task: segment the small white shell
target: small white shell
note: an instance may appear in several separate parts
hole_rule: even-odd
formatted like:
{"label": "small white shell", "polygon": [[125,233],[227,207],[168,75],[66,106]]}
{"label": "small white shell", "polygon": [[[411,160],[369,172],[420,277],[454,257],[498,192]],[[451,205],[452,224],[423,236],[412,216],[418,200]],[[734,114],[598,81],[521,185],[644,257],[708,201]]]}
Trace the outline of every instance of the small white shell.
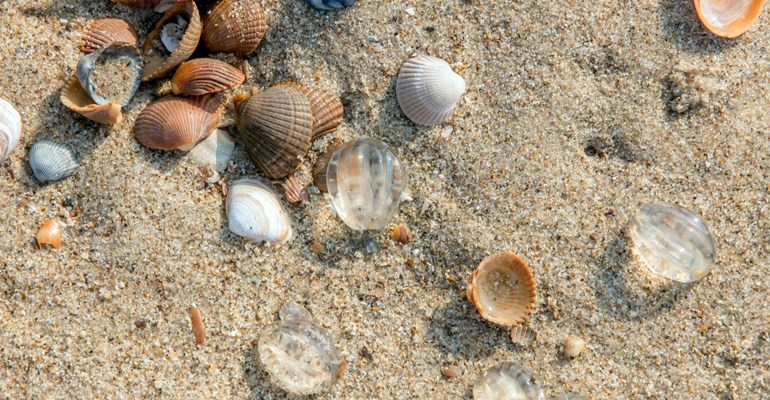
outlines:
{"label": "small white shell", "polygon": [[2,163],[10,154],[18,143],[21,133],[22,128],[21,117],[15,108],[8,102],[0,98],[0,163]]}
{"label": "small white shell", "polygon": [[234,142],[232,137],[225,131],[217,129],[206,139],[200,142],[188,153],[192,160],[200,166],[208,166],[221,173],[227,166],[234,150]]}
{"label": "small white shell", "polygon": [[397,78],[396,91],[398,103],[402,110],[410,120],[421,125],[432,125],[439,124],[451,115],[466,88],[466,84],[462,77],[455,73],[447,62],[439,58],[428,56],[419,56],[409,60],[403,65]]}
{"label": "small white shell", "polygon": [[30,150],[29,157],[30,166],[36,178],[43,183],[62,180],[72,175],[77,169],[79,165],[72,150],[65,145],[49,140],[42,140],[35,143]]}
{"label": "small white shell", "polygon": [[249,179],[241,179],[233,185],[228,193],[226,201],[226,211],[229,223],[229,229],[234,233],[256,243],[268,242],[279,243],[285,243],[293,239],[293,232],[288,214],[272,189],[260,181]]}
{"label": "small white shell", "polygon": [[566,357],[573,358],[577,357],[585,351],[586,346],[585,341],[579,338],[575,337],[567,337],[564,342],[564,353]]}

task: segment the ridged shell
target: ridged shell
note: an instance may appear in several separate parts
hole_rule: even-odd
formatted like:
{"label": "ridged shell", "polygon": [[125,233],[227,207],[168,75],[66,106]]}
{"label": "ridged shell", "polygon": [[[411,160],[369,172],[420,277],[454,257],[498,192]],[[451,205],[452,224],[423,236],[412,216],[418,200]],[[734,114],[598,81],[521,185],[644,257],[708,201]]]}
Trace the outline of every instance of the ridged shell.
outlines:
{"label": "ridged shell", "polygon": [[475,305],[482,317],[493,323],[505,326],[515,326],[523,323],[532,311],[535,304],[536,296],[535,282],[531,270],[523,260],[512,252],[501,252],[485,258],[474,272],[472,279],[466,290],[467,297]]}
{"label": "ridged shell", "polygon": [[317,9],[327,11],[331,11],[344,8],[349,7],[355,4],[355,0],[307,0],[308,4]]}
{"label": "ridged shell", "polygon": [[307,97],[311,106],[311,112],[313,116],[313,140],[325,134],[334,132],[342,121],[344,114],[344,108],[339,98],[330,94],[301,85],[295,82],[282,82],[277,85],[293,87],[297,89]]}
{"label": "ridged shell", "polygon": [[227,166],[233,153],[235,144],[231,136],[226,132],[217,128],[210,136],[193,147],[188,154],[190,158],[194,160],[199,166],[208,166],[221,173]]}
{"label": "ridged shell", "polygon": [[49,140],[42,140],[35,143],[31,148],[29,154],[29,160],[30,166],[37,180],[43,183],[60,181],[74,174],[79,165],[72,149],[65,145]]}
{"label": "ridged shell", "polygon": [[323,153],[320,154],[317,159],[313,169],[313,175],[314,185],[323,192],[328,192],[327,179],[327,168],[331,157],[338,148],[343,144],[342,140],[338,138],[334,138],[327,146]]}
{"label": "ridged shell", "polygon": [[288,214],[273,190],[265,184],[259,181],[251,179],[240,179],[229,190],[226,201],[226,212],[230,231],[255,243],[269,242],[274,243],[285,243],[293,239],[293,232]]}
{"label": "ridged shell", "polygon": [[[137,48],[132,45],[124,43],[113,43],[94,52],[83,56],[78,62],[76,70],[76,75],[81,86],[96,104],[101,105],[115,102],[123,106],[127,105],[138,89],[141,83],[142,69],[142,58]],[[110,84],[122,85],[123,91],[119,93],[123,96],[107,99],[100,94],[98,85],[94,81],[94,73],[98,71],[99,67],[111,59],[129,60],[120,75],[126,79],[122,82],[115,82],[110,79]]]}
{"label": "ridged shell", "polygon": [[165,96],[147,106],[137,117],[134,127],[134,133],[137,140],[147,148],[162,150],[177,150],[189,151],[199,142],[209,136],[219,124],[222,111],[217,100],[207,96],[193,97]]}
{"label": "ridged shell", "polygon": [[171,81],[173,93],[177,94],[192,95],[202,95],[209,94],[232,88],[242,83],[245,78],[244,74],[238,69],[224,62],[215,59],[207,58],[199,58],[183,63],[176,71]]}
{"label": "ridged shell", "polygon": [[202,36],[204,43],[212,54],[221,53],[228,53],[237,55],[246,56],[255,51],[264,36],[267,29],[266,21],[264,12],[258,1],[250,0],[220,0],[208,13],[205,18]]}
{"label": "ridged shell", "polygon": [[93,101],[80,84],[77,77],[73,75],[65,84],[62,90],[60,97],[61,102],[67,107],[93,121],[100,123],[109,125],[119,123],[123,117],[120,104],[112,102],[102,105],[98,105]]}
{"label": "ridged shell", "polygon": [[428,56],[419,56],[409,60],[403,65],[397,78],[396,91],[399,106],[407,117],[414,122],[421,125],[433,125],[441,123],[454,112],[455,108],[466,88],[466,84],[462,77],[455,73],[447,62],[439,58]]}
{"label": "ridged shell", "polygon": [[694,0],[694,5],[698,16],[703,25],[711,32],[718,36],[729,38],[734,38],[746,32],[761,14],[762,8],[766,0]]}
{"label": "ridged shell", "polygon": [[[146,38],[143,47],[146,63],[141,81],[147,81],[152,80],[164,75],[186,60],[192,55],[196,48],[200,39],[202,27],[199,13],[194,1],[189,1],[179,4],[168,10],[158,23],[155,28]],[[155,54],[156,50],[151,49],[154,39],[160,34],[163,27],[167,22],[174,22],[177,15],[181,15],[188,21],[188,25],[182,38],[177,47],[170,55],[162,54]]]}
{"label": "ridged shell", "polygon": [[312,139],[312,116],[310,103],[299,90],[285,86],[274,86],[266,91],[253,96],[237,106],[235,116],[238,131],[253,162],[270,178],[279,179],[291,174],[302,164]]}
{"label": "ridged shell", "polygon": [[533,341],[537,338],[537,332],[529,327],[523,325],[519,325],[513,328],[510,332],[510,336],[513,343],[523,346],[529,345]]}
{"label": "ridged shell", "polygon": [[22,127],[21,117],[16,109],[10,103],[5,100],[0,98],[0,163],[7,159],[18,143],[21,135]]}
{"label": "ridged shell", "polygon": [[108,46],[114,43],[125,43],[138,48],[139,43],[137,34],[133,27],[125,20],[117,18],[105,18],[95,20],[91,22],[82,35],[79,47],[80,51],[84,53],[91,53],[102,47]]}

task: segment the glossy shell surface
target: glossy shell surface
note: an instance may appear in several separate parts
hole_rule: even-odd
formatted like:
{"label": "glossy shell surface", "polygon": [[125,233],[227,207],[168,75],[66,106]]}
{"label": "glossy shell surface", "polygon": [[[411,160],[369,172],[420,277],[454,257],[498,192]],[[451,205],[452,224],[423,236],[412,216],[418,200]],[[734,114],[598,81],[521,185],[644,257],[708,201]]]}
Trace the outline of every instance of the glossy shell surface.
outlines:
{"label": "glossy shell surface", "polygon": [[64,85],[60,96],[60,100],[65,106],[91,120],[100,123],[109,125],[118,123],[122,121],[123,117],[120,104],[116,102],[112,102],[102,105],[96,104],[81,85],[77,77],[73,75]]}
{"label": "glossy shell surface", "polygon": [[[194,1],[188,1],[176,5],[169,9],[158,23],[153,31],[148,34],[143,46],[144,56],[146,61],[142,81],[149,81],[165,75],[191,56],[197,47],[201,35],[202,25],[197,7]],[[159,49],[153,48],[153,42],[161,33],[165,24],[170,23],[177,24],[178,16],[182,16],[188,23],[187,27],[181,40],[170,55]]]}
{"label": "glossy shell surface", "polygon": [[42,183],[53,182],[62,180],[74,174],[79,165],[73,150],[67,146],[50,140],[40,140],[33,145],[29,152],[29,163],[35,177]]}
{"label": "glossy shell surface", "polygon": [[0,98],[0,163],[7,159],[18,144],[22,130],[22,124],[20,115],[16,109],[7,101]]}
{"label": "glossy shell surface", "polygon": [[[124,43],[114,43],[108,46],[100,48],[94,52],[83,56],[79,61],[76,68],[76,75],[81,86],[97,105],[103,105],[114,102],[122,106],[127,105],[140,86],[143,67],[143,61],[138,49],[132,45]],[[105,84],[120,85],[119,89],[111,91],[121,94],[113,98],[104,98],[104,91],[99,86],[94,77],[100,70],[105,68],[105,63],[120,62],[120,71],[112,71],[119,74],[119,79],[103,79]]]}
{"label": "glossy shell surface", "polygon": [[521,366],[511,362],[503,362],[485,371],[483,375],[478,379],[473,388],[473,396],[474,400],[545,400],[544,394],[540,386],[530,372]]}
{"label": "glossy shell surface", "polygon": [[763,6],[766,0],[694,0],[694,5],[698,16],[703,25],[710,31],[718,36],[732,38],[739,36],[748,30],[758,18],[761,14]]}
{"label": "glossy shell surface", "polygon": [[62,230],[60,225],[57,220],[49,219],[40,226],[36,235],[36,241],[37,245],[41,250],[47,246],[50,246],[56,249],[61,248],[62,242]]}
{"label": "glossy shell surface", "polygon": [[275,193],[269,186],[257,180],[249,179],[240,179],[229,190],[226,201],[226,212],[230,231],[254,243],[264,243],[264,242],[281,244],[290,241],[293,237],[293,231],[288,214]]}
{"label": "glossy shell surface", "polygon": [[173,93],[177,94],[192,95],[201,95],[210,94],[232,88],[242,83],[245,78],[244,74],[238,69],[224,62],[215,59],[207,58],[199,58],[184,63],[177,69],[171,81]]}
{"label": "glossy shell surface", "polygon": [[83,33],[79,46],[80,51],[84,53],[92,53],[100,48],[108,46],[115,43],[124,43],[138,48],[139,43],[137,34],[133,27],[125,20],[117,18],[104,18],[92,21]]}
{"label": "glossy shell surface", "polygon": [[476,307],[482,317],[491,322],[505,326],[516,326],[524,322],[532,312],[536,301],[536,292],[534,278],[529,267],[522,259],[512,252],[501,252],[485,258],[474,272],[471,281],[466,290],[467,297]]}
{"label": "glossy shell surface", "polygon": [[265,14],[259,2],[250,0],[219,0],[206,15],[203,29],[202,38],[206,46],[212,54],[227,53],[244,56],[251,54],[255,51],[264,36],[267,29]]}
{"label": "glossy shell surface", "polygon": [[455,108],[466,88],[466,84],[462,77],[455,73],[447,62],[439,58],[423,55],[408,60],[402,67],[397,78],[396,89],[398,104],[406,116],[415,123],[422,125],[435,125],[441,123],[453,113]]}
{"label": "glossy shell surface", "polygon": [[137,140],[145,146],[152,149],[167,150],[179,150],[188,151],[194,147],[197,143],[206,138],[214,131],[219,123],[222,111],[217,100],[209,96],[193,97],[165,96],[147,106],[137,117],[134,127],[134,133]]}

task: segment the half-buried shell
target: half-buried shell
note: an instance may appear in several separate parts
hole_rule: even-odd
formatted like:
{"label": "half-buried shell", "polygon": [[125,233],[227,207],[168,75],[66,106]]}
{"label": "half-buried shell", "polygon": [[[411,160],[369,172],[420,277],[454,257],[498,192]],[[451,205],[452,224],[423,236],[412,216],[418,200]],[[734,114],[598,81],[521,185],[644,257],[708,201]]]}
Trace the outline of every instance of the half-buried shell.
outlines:
{"label": "half-buried shell", "polygon": [[191,97],[165,96],[146,107],[137,117],[134,127],[134,133],[137,140],[145,146],[152,149],[189,151],[199,142],[209,136],[219,124],[222,111],[217,100],[209,96]]}
{"label": "half-buried shell", "polygon": [[229,190],[226,201],[226,212],[230,231],[252,242],[259,243],[267,242],[276,243],[285,243],[293,239],[293,232],[288,214],[271,188],[259,181],[251,179],[240,179]]}
{"label": "half-buried shell", "polygon": [[466,84],[462,77],[455,73],[447,62],[439,58],[428,56],[419,56],[409,60],[403,65],[397,78],[396,91],[399,106],[407,117],[414,122],[421,125],[433,125],[441,123],[453,113],[455,108],[466,88]]}
{"label": "half-buried shell", "polygon": [[313,140],[325,134],[334,132],[342,121],[344,114],[344,109],[340,99],[337,97],[321,91],[289,81],[280,83],[278,85],[292,87],[297,89],[305,95],[309,101],[311,106],[311,112],[313,116]]}
{"label": "half-buried shell", "polygon": [[246,56],[255,51],[263,38],[267,29],[265,14],[259,2],[252,0],[219,0],[211,9],[205,18],[202,35],[203,42],[212,54],[225,53]]}
{"label": "half-buried shell", "polygon": [[114,43],[106,47],[103,47],[92,53],[84,55],[77,64],[76,75],[80,84],[89,96],[97,105],[103,105],[114,102],[122,106],[127,105],[140,86],[142,73],[142,58],[137,48],[132,45],[124,43]]}
{"label": "half-buried shell", "polygon": [[29,154],[29,163],[35,177],[42,183],[53,182],[62,180],[74,174],[79,165],[73,150],[67,146],[50,140],[40,140],[31,147]]}
{"label": "half-buried shell", "polygon": [[766,0],[694,0],[694,5],[697,13],[700,20],[707,29],[718,36],[729,38],[737,37],[747,31],[760,15],[764,4]]}
{"label": "half-buried shell", "polygon": [[108,46],[115,43],[125,43],[137,47],[139,46],[137,33],[129,23],[122,19],[116,18],[106,18],[102,19],[97,19],[91,22],[82,35],[79,47],[80,51],[84,53],[91,53],[100,48]]}
{"label": "half-buried shell", "polygon": [[238,69],[224,62],[215,59],[207,58],[199,58],[184,63],[178,68],[173,77],[171,82],[173,94],[196,95],[202,95],[209,94],[232,88],[242,83],[245,78],[244,74]]}
{"label": "half-buried shell", "polygon": [[[202,27],[199,13],[194,1],[188,1],[176,5],[168,10],[145,40],[143,47],[144,54],[146,61],[142,81],[147,81],[155,79],[164,75],[189,58],[195,50],[200,39]],[[166,49],[154,44],[155,39],[159,36],[167,24],[179,25],[179,15],[187,24],[186,29],[174,48],[167,54]],[[168,45],[166,42],[160,45]]]}
{"label": "half-buried shell", "polygon": [[535,282],[531,270],[524,261],[512,252],[501,252],[488,257],[482,261],[473,274],[472,280],[466,290],[467,297],[475,305],[482,317],[493,323],[505,326],[516,326],[524,322],[532,311],[535,304],[536,296]]}
{"label": "half-buried shell", "polygon": [[0,98],[0,163],[7,159],[18,143],[21,135],[22,127],[21,118],[17,110],[8,102]]}

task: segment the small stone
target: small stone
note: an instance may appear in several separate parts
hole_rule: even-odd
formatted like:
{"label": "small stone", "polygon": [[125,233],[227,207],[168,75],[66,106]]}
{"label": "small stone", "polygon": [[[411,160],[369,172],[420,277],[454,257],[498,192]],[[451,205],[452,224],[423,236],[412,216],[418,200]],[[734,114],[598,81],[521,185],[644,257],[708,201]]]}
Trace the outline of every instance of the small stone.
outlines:
{"label": "small stone", "polygon": [[452,368],[441,368],[440,371],[443,376],[448,379],[454,379],[458,377],[458,374],[456,370]]}

